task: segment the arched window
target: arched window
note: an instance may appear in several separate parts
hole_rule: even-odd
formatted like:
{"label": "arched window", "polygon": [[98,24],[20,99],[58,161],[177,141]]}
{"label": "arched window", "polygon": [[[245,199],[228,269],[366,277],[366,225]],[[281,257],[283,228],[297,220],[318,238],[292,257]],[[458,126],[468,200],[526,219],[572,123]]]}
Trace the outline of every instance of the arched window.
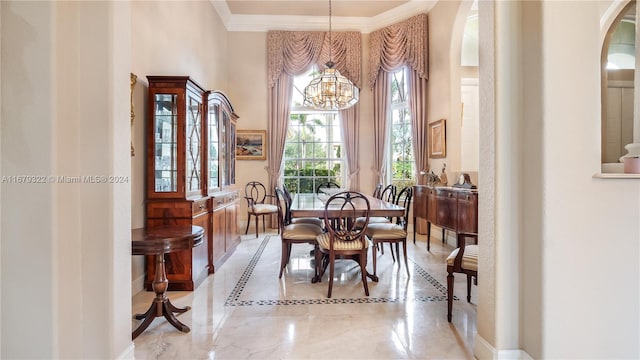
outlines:
{"label": "arched window", "polygon": [[283,159],[284,165],[283,182],[292,193],[313,193],[318,184],[330,181],[342,185],[346,184],[347,169],[343,149],[342,136],[338,111],[322,111],[309,108],[303,106],[303,97],[304,87],[318,74],[318,70],[311,69],[306,73],[295,77],[292,94],[291,109]]}

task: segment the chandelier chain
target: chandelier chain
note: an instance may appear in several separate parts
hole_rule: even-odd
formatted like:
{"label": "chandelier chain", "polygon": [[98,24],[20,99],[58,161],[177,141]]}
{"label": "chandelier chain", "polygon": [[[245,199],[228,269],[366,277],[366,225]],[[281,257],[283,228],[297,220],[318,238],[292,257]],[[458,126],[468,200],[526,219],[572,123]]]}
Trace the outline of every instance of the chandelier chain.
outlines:
{"label": "chandelier chain", "polygon": [[332,62],[332,4],[331,0],[329,0],[329,61]]}

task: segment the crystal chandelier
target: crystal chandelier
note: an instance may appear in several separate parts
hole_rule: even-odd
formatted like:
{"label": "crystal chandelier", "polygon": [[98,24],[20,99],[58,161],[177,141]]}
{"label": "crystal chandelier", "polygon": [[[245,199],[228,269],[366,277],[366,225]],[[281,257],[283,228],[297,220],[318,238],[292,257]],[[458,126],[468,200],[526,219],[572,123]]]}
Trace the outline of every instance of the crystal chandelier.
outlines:
{"label": "crystal chandelier", "polygon": [[334,65],[332,59],[331,4],[331,0],[329,0],[329,60],[326,64],[326,67],[321,75],[313,79],[304,89],[304,105],[321,110],[337,110],[346,109],[357,103],[359,99],[359,89],[348,79],[340,74],[338,70],[334,69]]}

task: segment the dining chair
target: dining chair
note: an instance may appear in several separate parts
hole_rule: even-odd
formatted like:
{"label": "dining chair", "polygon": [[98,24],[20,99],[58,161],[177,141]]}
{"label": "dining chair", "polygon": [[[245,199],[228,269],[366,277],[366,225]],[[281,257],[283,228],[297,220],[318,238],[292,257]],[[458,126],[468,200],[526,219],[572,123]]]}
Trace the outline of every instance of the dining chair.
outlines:
{"label": "dining chair", "polygon": [[255,216],[256,239],[258,236],[258,229],[259,217],[262,217],[263,221],[263,233],[265,230],[265,216],[270,215],[276,215],[278,211],[277,206],[270,203],[275,196],[267,193],[265,186],[261,183],[257,181],[249,181],[245,187],[245,198],[247,201],[248,214],[245,234],[247,234],[251,220],[251,216]]}
{"label": "dining chair", "polygon": [[380,198],[383,187],[384,186],[380,183],[378,183],[374,189],[372,196],[379,199]]}
{"label": "dining chair", "polygon": [[[382,184],[379,184],[375,189],[381,188],[375,196],[376,191],[374,191],[374,197],[389,203],[394,203],[395,199],[396,191],[397,187],[392,184],[388,185],[382,189]],[[370,217],[369,222],[370,224],[375,223],[391,223],[391,219],[387,217],[375,216],[377,217]],[[356,226],[362,226],[364,219],[360,218],[356,220]]]}
{"label": "dining chair", "polygon": [[[471,301],[471,281],[473,277],[477,286],[478,259],[478,239],[477,234],[471,234],[461,232],[457,234],[458,238],[458,248],[452,251],[446,260],[447,268],[447,318],[450,323],[452,319],[453,294],[454,286],[454,273],[462,273],[467,275],[467,302]],[[475,239],[475,244],[470,245],[466,245],[467,238]]]}
{"label": "dining chair", "polygon": [[397,189],[396,185],[392,184],[388,184],[381,192],[379,198],[380,199],[387,202],[394,203],[396,197]]}
{"label": "dining chair", "polygon": [[321,183],[317,185],[316,190],[316,194],[320,194],[324,190],[333,188],[338,189],[340,188],[340,185],[332,181],[326,181],[328,182]]}
{"label": "dining chair", "polygon": [[292,202],[292,197],[286,186],[283,183],[282,190],[284,196],[287,201],[288,205],[286,210],[285,217],[287,223],[296,224],[303,223],[307,223],[316,225],[322,228],[324,224],[323,220],[319,218],[313,217],[301,217],[293,218],[290,210]]}
{"label": "dining chair", "polygon": [[404,207],[405,211],[404,215],[397,218],[396,222],[382,223],[371,223],[367,226],[366,233],[367,237],[372,241],[373,251],[373,274],[372,279],[377,282],[378,281],[377,272],[377,253],[378,245],[383,248],[384,243],[389,243],[391,247],[391,252],[395,263],[395,256],[393,256],[393,244],[395,244],[395,251],[398,255],[398,263],[400,263],[400,259],[399,244],[402,244],[405,265],[408,277],[410,274],[408,264],[406,239],[408,234],[407,230],[409,218],[410,207],[413,191],[411,185],[402,189],[397,198],[396,204]]}
{"label": "dining chair", "polygon": [[[326,232],[317,237],[319,251],[315,251],[315,262],[318,269],[318,281],[319,283],[328,265],[330,270],[329,275],[329,283],[327,297],[331,299],[336,259],[351,259],[357,261],[360,266],[361,278],[366,296],[369,296],[366,267],[369,242],[365,234],[368,223],[370,204],[366,196],[358,192],[345,191],[333,195],[325,202],[324,219]],[[358,216],[366,219],[363,227],[355,227],[355,220]]]}
{"label": "dining chair", "polygon": [[[277,201],[279,230],[281,237],[282,248],[281,253],[281,261],[279,274],[279,278],[281,278],[284,270],[290,259],[292,244],[310,244],[314,246],[314,250],[317,249],[317,237],[325,231],[321,227],[310,223],[302,223],[294,224],[287,220],[285,215],[289,210],[289,203],[283,190],[276,188],[275,190]],[[314,279],[317,279],[317,267],[314,267]]]}

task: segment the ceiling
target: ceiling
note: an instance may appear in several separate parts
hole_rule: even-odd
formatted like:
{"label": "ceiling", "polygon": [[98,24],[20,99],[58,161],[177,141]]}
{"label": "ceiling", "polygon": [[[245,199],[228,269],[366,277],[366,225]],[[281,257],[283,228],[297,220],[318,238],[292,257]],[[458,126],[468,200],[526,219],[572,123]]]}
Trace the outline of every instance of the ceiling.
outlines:
{"label": "ceiling", "polygon": [[[226,0],[227,5],[231,13],[235,15],[286,15],[309,16],[329,16],[329,1],[325,0],[306,0],[288,1],[266,0],[259,1],[241,0]],[[341,17],[370,17],[379,15],[396,7],[409,2],[408,0],[332,0],[331,5],[332,16]]]}
{"label": "ceiling", "polygon": [[[314,31],[328,30],[329,0],[300,0],[292,1],[270,0],[210,0],[229,31],[303,30]],[[433,7],[437,0],[331,0],[331,11],[332,29],[337,31],[354,30],[366,33],[397,22],[417,14],[427,12]]]}

